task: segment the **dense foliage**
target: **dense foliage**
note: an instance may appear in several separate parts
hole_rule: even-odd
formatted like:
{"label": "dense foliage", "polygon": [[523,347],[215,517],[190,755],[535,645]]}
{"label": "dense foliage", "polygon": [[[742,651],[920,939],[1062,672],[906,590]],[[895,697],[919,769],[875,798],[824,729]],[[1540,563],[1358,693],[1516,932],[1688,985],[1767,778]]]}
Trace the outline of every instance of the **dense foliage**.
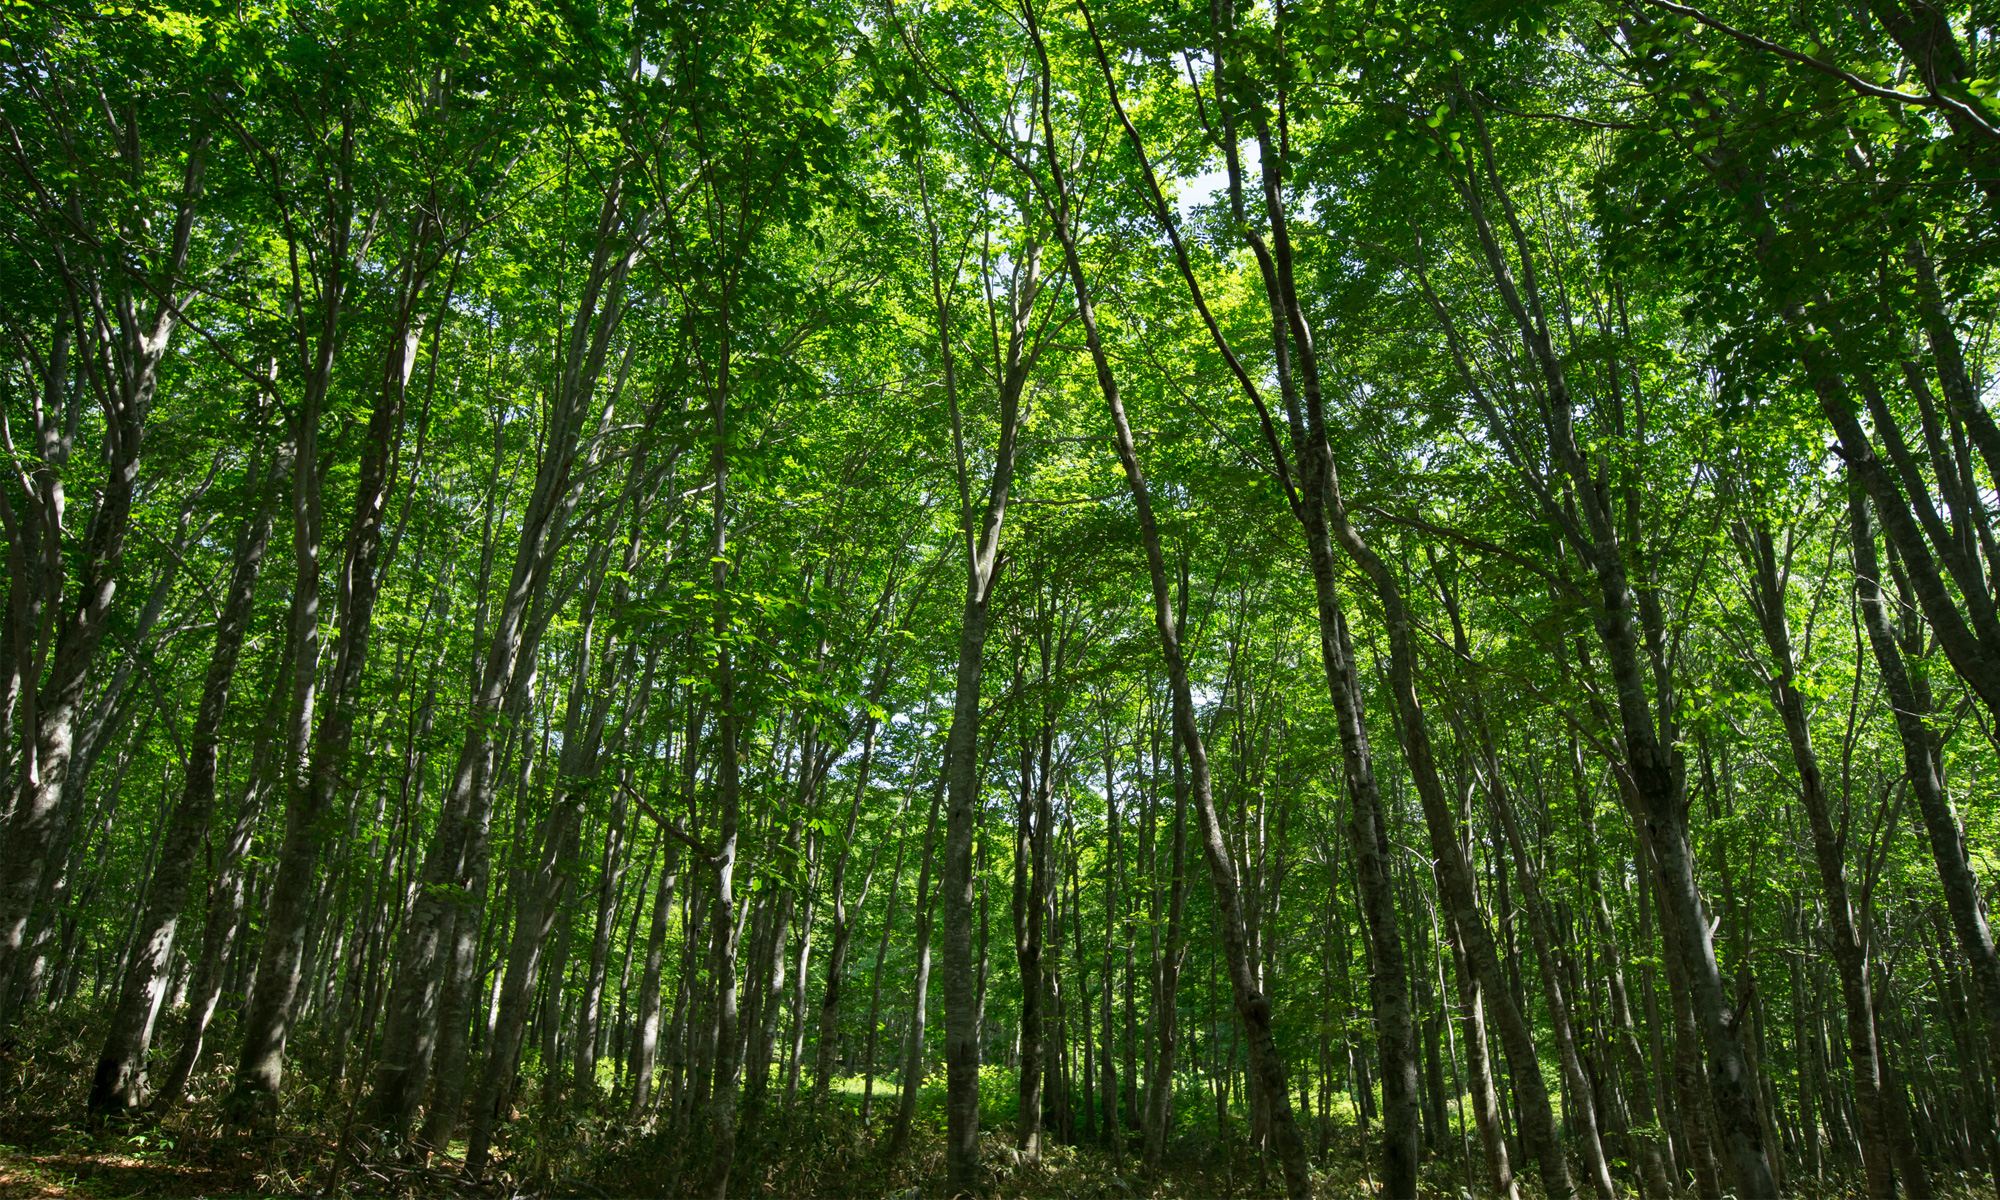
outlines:
{"label": "dense foliage", "polygon": [[263,1190],[699,1194],[1096,1194],[1914,1196],[1991,1188],[2000,1159],[2000,966],[1984,898],[2000,868],[2000,430],[1990,411],[2000,178],[2000,14],[1983,3],[1307,0],[535,4],[9,0],[0,11],[0,521],[6,540],[0,660],[0,1140],[230,1163]]}

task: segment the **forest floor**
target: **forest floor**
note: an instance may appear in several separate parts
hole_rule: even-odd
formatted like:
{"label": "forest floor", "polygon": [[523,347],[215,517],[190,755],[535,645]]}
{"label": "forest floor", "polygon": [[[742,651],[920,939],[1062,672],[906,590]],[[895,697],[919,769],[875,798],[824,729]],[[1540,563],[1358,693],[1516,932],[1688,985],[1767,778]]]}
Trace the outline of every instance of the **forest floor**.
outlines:
{"label": "forest floor", "polygon": [[254,1155],[240,1152],[191,1156],[166,1147],[157,1149],[131,1145],[131,1138],[103,1137],[27,1145],[0,1144],[0,1200],[54,1200],[61,1197],[94,1200],[133,1197],[220,1197],[258,1194],[259,1165]]}
{"label": "forest floor", "polygon": [[[323,1194],[324,1179],[273,1172],[272,1156],[233,1139],[181,1146],[165,1140],[56,1126],[28,1138],[17,1125],[0,1142],[0,1200],[123,1200],[141,1197],[183,1198]],[[1186,1162],[1151,1189],[1119,1173],[1106,1152],[1055,1146],[1039,1166],[1016,1162],[994,1141],[991,1195],[1114,1198],[1142,1196],[1257,1198],[1283,1193],[1275,1170],[1259,1188],[1255,1167],[1247,1162],[1241,1179]],[[802,1156],[738,1172],[739,1187],[745,1194],[766,1197],[874,1195],[889,1200],[942,1193],[942,1138],[925,1129],[917,1134],[903,1168],[865,1170],[821,1179],[811,1192],[800,1192],[799,1171],[814,1169]],[[355,1171],[337,1194],[352,1196],[439,1196],[453,1194],[519,1199],[567,1195],[584,1200],[653,1193],[638,1180],[646,1174],[643,1154],[610,1170],[599,1185],[572,1178],[555,1179],[547,1189],[528,1190],[503,1177],[485,1189],[449,1186],[446,1168],[386,1186],[369,1171]],[[297,1145],[284,1158],[326,1161],[326,1148]],[[1348,1187],[1328,1186],[1322,1195],[1372,1195],[1357,1177]],[[681,1191],[697,1181],[684,1175]]]}
{"label": "forest floor", "polygon": [[[17,1119],[0,1124],[0,1200],[134,1200],[138,1198],[255,1197],[286,1195],[392,1196],[412,1200],[453,1196],[505,1200],[608,1200],[613,1197],[660,1194],[661,1180],[641,1143],[626,1143],[593,1173],[596,1183],[568,1176],[544,1177],[539,1187],[502,1169],[482,1188],[452,1180],[451,1160],[391,1180],[360,1164],[329,1194],[318,1171],[289,1172],[310,1163],[328,1163],[331,1146],[300,1138],[279,1138],[287,1147],[274,1153],[270,1140],[195,1139],[181,1145],[160,1136],[51,1124],[32,1130]],[[989,1197],[1046,1200],[1274,1200],[1284,1191],[1274,1163],[1266,1174],[1247,1153],[1190,1155],[1185,1147],[1161,1178],[1147,1185],[1098,1148],[1053,1147],[1042,1164],[1020,1164],[997,1137],[988,1142]],[[942,1131],[919,1127],[904,1162],[891,1168],[866,1144],[866,1160],[847,1160],[811,1150],[738,1172],[731,1191],[759,1198],[864,1197],[888,1200],[944,1195]],[[1374,1199],[1378,1194],[1361,1161],[1337,1154],[1315,1178],[1315,1197]],[[1464,1187],[1457,1162],[1434,1157],[1426,1168],[1426,1197],[1454,1200],[1486,1193]],[[1994,1194],[1983,1178],[1941,1176],[1933,1182],[1938,1200],[1972,1200]],[[1843,1200],[1860,1195],[1846,1181],[1795,1181],[1789,1195],[1814,1200]],[[684,1173],[672,1191],[685,1192],[698,1181]],[[1531,1179],[1521,1179],[1524,1198],[1541,1194]]]}
{"label": "forest floor", "polygon": [[[279,1134],[246,1135],[223,1127],[218,1101],[227,1073],[219,1064],[198,1078],[189,1102],[164,1122],[93,1122],[83,1115],[84,1039],[50,1038],[26,1053],[0,1051],[0,1200],[172,1198],[296,1195],[380,1196],[411,1200],[606,1200],[611,1197],[692,1195],[706,1161],[700,1138],[681,1141],[623,1122],[610,1104],[565,1094],[525,1103],[499,1132],[494,1166],[480,1186],[464,1181],[455,1155],[437,1155],[426,1168],[413,1168],[389,1152],[375,1158],[351,1122],[353,1104],[302,1091],[288,1101]],[[926,1087],[919,1096],[908,1148],[893,1159],[883,1151],[896,1091],[877,1085],[873,1128],[861,1126],[855,1089],[843,1083],[825,1110],[776,1102],[758,1128],[744,1129],[731,1194],[767,1200],[907,1200],[945,1194],[943,1089]],[[1242,1137],[1241,1114],[1232,1114],[1231,1135],[1218,1139],[1211,1124],[1191,1123],[1175,1141],[1159,1178],[1141,1179],[1134,1145],[1119,1159],[1098,1145],[1051,1146],[1040,1163],[1024,1162],[1010,1150],[1011,1089],[997,1076],[982,1092],[981,1137],[990,1197],[1044,1200],[1256,1200],[1283,1195],[1283,1181],[1274,1162],[1261,1162]],[[1315,1173],[1314,1195],[1325,1200],[1376,1197],[1365,1140],[1344,1120]],[[1479,1156],[1454,1147],[1425,1164],[1425,1196],[1444,1200],[1486,1195],[1475,1183]],[[1802,1200],[1841,1200],[1858,1195],[1853,1178],[1792,1179],[1787,1193]],[[1938,1200],[1992,1198],[1989,1181],[1939,1172],[1932,1181]],[[1540,1194],[1532,1178],[1523,1178],[1523,1196]]]}
{"label": "forest floor", "polygon": [[[94,1200],[291,1195],[393,1196],[405,1200],[545,1200],[693,1194],[706,1163],[704,1137],[682,1141],[624,1122],[613,1104],[561,1092],[546,1101],[530,1095],[498,1133],[495,1162],[482,1186],[464,1181],[456,1155],[435,1155],[427,1168],[413,1168],[390,1153],[373,1153],[353,1123],[353,1094],[332,1099],[306,1081],[327,1076],[328,1048],[308,1038],[300,1044],[278,1136],[242,1134],[224,1126],[219,1109],[228,1067],[216,1056],[191,1081],[187,1102],[165,1121],[96,1122],[82,1109],[96,1027],[49,1018],[0,1047],[0,1200],[72,1197]],[[731,1193],[748,1197],[893,1200],[945,1194],[943,1087],[925,1087],[919,1095],[908,1148],[892,1160],[883,1146],[898,1101],[895,1085],[877,1080],[871,1128],[859,1121],[860,1081],[840,1079],[826,1108],[775,1102],[759,1128],[743,1130]],[[989,1165],[989,1196],[1077,1200],[1125,1200],[1141,1196],[1249,1200],[1283,1195],[1276,1163],[1260,1164],[1239,1136],[1217,1141],[1210,1127],[1194,1125],[1172,1146],[1160,1180],[1139,1180],[1135,1146],[1119,1161],[1099,1146],[1051,1146],[1040,1163],[1022,1163],[1007,1147],[1013,1122],[1011,1077],[996,1075],[982,1087],[983,1156]],[[1317,1193],[1326,1197],[1372,1196],[1351,1127],[1336,1147]],[[1441,1173],[1442,1195],[1457,1199],[1457,1188]]]}
{"label": "forest floor", "polygon": [[[573,1139],[579,1122],[524,1114],[506,1131],[504,1155],[485,1186],[469,1186],[456,1176],[456,1159],[440,1156],[424,1171],[337,1155],[330,1127],[279,1137],[242,1137],[179,1118],[162,1127],[96,1125],[79,1116],[39,1118],[17,1111],[0,1118],[0,1200],[101,1200],[327,1194],[437,1200],[452,1196],[507,1200],[571,1197],[581,1200],[686,1193],[699,1183],[699,1152],[663,1145],[656,1135],[606,1128],[592,1146]],[[920,1111],[907,1152],[893,1163],[848,1110],[830,1114],[777,1116],[744,1150],[731,1192],[762,1198],[840,1197],[892,1200],[944,1194],[943,1123]],[[1252,1200],[1283,1195],[1276,1164],[1260,1164],[1241,1143],[1223,1147],[1199,1136],[1175,1148],[1167,1170],[1151,1184],[1141,1181],[1132,1155],[1118,1162],[1102,1147],[1051,1145],[1041,1163],[1024,1163],[998,1131],[982,1135],[991,1196],[1083,1200],[1181,1199]],[[1323,1197],[1374,1196],[1359,1158],[1336,1153],[1314,1188]],[[1459,1190],[1440,1174],[1435,1195],[1457,1198]]]}

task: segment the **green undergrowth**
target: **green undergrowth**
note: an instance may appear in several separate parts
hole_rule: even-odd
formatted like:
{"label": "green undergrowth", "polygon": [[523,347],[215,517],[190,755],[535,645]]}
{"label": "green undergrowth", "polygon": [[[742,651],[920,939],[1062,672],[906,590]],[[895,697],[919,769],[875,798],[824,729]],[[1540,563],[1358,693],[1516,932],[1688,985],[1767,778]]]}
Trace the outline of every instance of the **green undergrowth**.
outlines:
{"label": "green undergrowth", "polygon": [[[282,1108],[273,1126],[251,1132],[226,1126],[219,1106],[228,1071],[216,1055],[191,1083],[187,1102],[163,1119],[95,1120],[84,1111],[93,1023],[41,1015],[19,1026],[0,1050],[0,1199],[303,1195],[522,1200],[533,1198],[679,1197],[699,1194],[711,1158],[707,1114],[696,1113],[679,1132],[666,1120],[631,1121],[610,1094],[541,1093],[532,1084],[496,1137],[493,1165],[478,1184],[462,1174],[462,1143],[417,1163],[354,1120],[360,1089],[352,1076],[338,1089],[301,1081],[330,1077],[320,1059],[331,1051],[304,1037]],[[901,1200],[946,1197],[943,1088],[933,1079],[918,1092],[908,1144],[894,1155],[888,1144],[900,1097],[894,1081],[876,1079],[869,1122],[861,1121],[862,1078],[836,1078],[825,1104],[813,1104],[809,1084],[788,1101],[782,1077],[774,1077],[763,1113],[742,1119],[729,1194],[736,1197]],[[1181,1125],[1156,1176],[1145,1175],[1138,1138],[1129,1131],[1118,1149],[1081,1129],[1080,1145],[1050,1144],[1038,1162],[1014,1152],[1015,1077],[992,1066],[982,1072],[981,1146],[987,1196],[1041,1200],[1257,1200],[1285,1193],[1279,1166],[1248,1144],[1240,1111],[1218,1133],[1211,1094],[1192,1088],[1176,1098]],[[1313,1128],[1314,1195],[1323,1198],[1376,1196],[1371,1145],[1339,1109],[1324,1138]],[[1462,1154],[1455,1136],[1426,1162],[1426,1198],[1486,1200],[1478,1151]],[[1841,1200],[1858,1195],[1858,1180],[1847,1173],[1789,1181],[1788,1193],[1809,1200]],[[1947,1200],[1991,1194],[1985,1181],[1939,1176],[1933,1190]],[[1541,1195],[1531,1169],[1520,1181],[1524,1200]],[[1620,1195],[1635,1195],[1621,1169]]]}

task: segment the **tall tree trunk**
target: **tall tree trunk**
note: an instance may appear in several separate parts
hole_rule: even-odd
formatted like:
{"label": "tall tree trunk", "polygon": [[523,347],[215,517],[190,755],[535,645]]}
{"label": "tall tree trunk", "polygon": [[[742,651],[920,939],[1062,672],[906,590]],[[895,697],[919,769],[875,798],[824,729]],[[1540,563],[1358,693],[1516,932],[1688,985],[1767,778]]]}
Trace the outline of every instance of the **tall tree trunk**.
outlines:
{"label": "tall tree trunk", "polygon": [[275,786],[296,648],[288,638],[267,683],[266,698],[236,816],[215,864],[207,903],[201,955],[192,975],[187,998],[189,1011],[179,1050],[154,1102],[154,1110],[163,1115],[177,1105],[201,1057],[209,1025],[229,981],[228,958],[233,947],[241,957],[242,934],[251,881],[246,862],[266,804]]}
{"label": "tall tree trunk", "polygon": [[[23,507],[0,494],[0,523],[7,535],[12,666],[1,699],[20,739],[20,757],[11,774],[13,796],[0,837],[0,1029],[9,1020],[8,998],[57,834],[76,721],[110,618],[122,568],[140,470],[143,438],[158,387],[161,364],[188,297],[175,295],[187,269],[194,217],[202,199],[209,137],[199,132],[188,145],[168,242],[140,257],[140,238],[152,235],[151,226],[116,215],[118,234],[95,238],[75,201],[47,216],[74,245],[55,259],[70,304],[53,329],[39,396],[33,396],[33,469],[13,471]],[[77,398],[67,393],[74,386],[93,392],[102,416],[101,479],[83,542],[67,552],[63,543],[64,473],[73,439]],[[118,127],[117,156],[138,179],[149,166],[134,113]],[[74,334],[82,343],[71,382],[70,340]],[[60,616],[71,583],[75,604]]]}
{"label": "tall tree trunk", "polygon": [[319,414],[329,388],[339,322],[346,221],[342,217],[339,256],[330,260],[331,279],[322,285],[320,339],[292,432],[295,448],[291,509],[295,569],[289,638],[293,649],[284,749],[278,775],[285,802],[285,829],[265,914],[264,934],[256,964],[254,990],[246,1002],[239,1034],[240,1048],[234,1083],[226,1107],[233,1122],[244,1123],[268,1118],[276,1108],[310,920],[308,895],[316,885],[325,814],[314,807],[321,794],[305,772],[320,661],[321,590],[320,543],[321,524]]}
{"label": "tall tree trunk", "polygon": [[1105,809],[1107,848],[1104,870],[1103,920],[1104,941],[1101,953],[1099,1095],[1102,1112],[1100,1135],[1112,1150],[1114,1167],[1122,1171],[1124,1144],[1119,1112],[1119,1089],[1113,1053],[1114,1032],[1112,997],[1115,988],[1113,963],[1118,907],[1117,874],[1120,864],[1119,815],[1115,793],[1115,773],[1109,721],[1104,722],[1103,753],[1105,773]]}
{"label": "tall tree trunk", "polygon": [[[1585,786],[1580,743],[1573,739],[1568,753],[1586,837],[1586,869],[1593,882],[1591,890],[1592,913],[1602,945],[1614,1026],[1609,1036],[1624,1073],[1631,1102],[1625,1125],[1637,1156],[1643,1189],[1649,1200],[1669,1200],[1676,1188],[1671,1145],[1654,1113],[1653,1089],[1627,986],[1624,966],[1601,880],[1606,877],[1600,866],[1593,800]],[[1641,980],[1652,1002],[1649,972]],[[1607,1086],[1617,1092],[1615,1080]]]}
{"label": "tall tree trunk", "polygon": [[633,1090],[629,1119],[637,1120],[646,1111],[652,1099],[653,1079],[656,1072],[659,1040],[663,950],[671,918],[675,889],[679,878],[680,844],[663,831],[666,859],[661,871],[650,924],[638,1006],[635,1018],[636,1041],[632,1058]]}
{"label": "tall tree trunk", "polygon": [[1891,1200],[1895,1192],[1889,1131],[1881,1088],[1874,1005],[1869,978],[1869,946],[1855,920],[1848,887],[1843,839],[1836,831],[1810,729],[1805,701],[1796,686],[1796,667],[1785,606],[1789,561],[1782,574],[1768,526],[1739,523],[1733,531],[1751,577],[1749,594],[1770,658],[1766,682],[1789,743],[1799,797],[1808,819],[1827,917],[1827,938],[1839,977],[1846,1018],[1859,1139],[1868,1195],[1876,1200]]}
{"label": "tall tree trunk", "polygon": [[1186,894],[1186,816],[1188,789],[1177,731],[1170,733],[1175,801],[1166,933],[1162,952],[1156,964],[1155,996],[1157,1055],[1148,1093],[1145,1120],[1144,1166],[1150,1178],[1158,1175],[1164,1155],[1172,1112],[1173,1084],[1179,1045],[1178,985],[1188,946],[1183,924]]}
{"label": "tall tree trunk", "polygon": [[898,1107],[884,1155],[891,1161],[897,1160],[907,1150],[923,1073],[928,993],[932,959],[931,948],[934,907],[938,891],[930,886],[939,809],[949,782],[941,777],[939,786],[933,790],[917,887],[914,947],[916,957],[911,1000],[911,1015],[906,1029]]}
{"label": "tall tree trunk", "polygon": [[1272,1099],[1272,1130],[1291,1200],[1306,1200],[1313,1190],[1304,1145],[1294,1120],[1284,1070],[1273,1033],[1271,1000],[1258,988],[1250,956],[1236,870],[1214,802],[1206,749],[1198,729],[1191,686],[1173,610],[1156,518],[1123,403],[1097,324],[1088,277],[1081,262],[1071,218],[1070,194],[1059,155],[1050,102],[1050,68],[1042,36],[1031,6],[1023,9],[1042,69],[1039,117],[1043,135],[1043,153],[1053,187],[1051,196],[1055,231],[1062,247],[1078,313],[1095,368],[1098,386],[1110,411],[1116,446],[1137,514],[1151,585],[1154,619],[1173,694],[1174,719],[1189,757],[1194,803],[1201,825],[1235,1006],[1246,1031],[1251,1067]]}
{"label": "tall tree trunk", "polygon": [[472,902],[454,923],[444,990],[439,1010],[436,1058],[439,1069],[433,1074],[430,1101],[421,1135],[416,1139],[420,1151],[448,1148],[460,1123],[470,1036],[469,1022],[473,1006],[481,950],[479,920],[490,881],[490,860],[483,852],[471,871]]}
{"label": "tall tree trunk", "polygon": [[[966,580],[955,669],[953,715],[947,735],[943,767],[948,797],[940,888],[942,905],[947,1107],[947,1175],[954,1190],[971,1191],[978,1186],[979,982],[974,952],[975,885],[973,859],[976,819],[981,685],[991,597],[1000,572],[999,542],[1015,468],[1021,394],[1040,347],[1031,341],[1029,323],[1040,286],[1037,251],[1032,239],[1019,257],[1008,309],[1011,320],[1004,360],[993,364],[998,385],[999,437],[983,510],[976,520],[962,427],[951,301],[940,256],[940,238],[925,181],[931,296],[953,440]],[[899,1150],[907,1136],[907,1113],[915,1098],[907,1076],[892,1145]],[[929,906],[919,899],[920,957],[927,983]]]}
{"label": "tall tree trunk", "polygon": [[1488,1185],[1496,1194],[1514,1200],[1519,1194],[1510,1159],[1493,1076],[1484,1015],[1484,986],[1465,961],[1462,937],[1453,922],[1453,956],[1464,1020],[1470,1090],[1475,1122],[1487,1165]]}
{"label": "tall tree trunk", "polygon": [[[1047,934],[1051,899],[1052,814],[1050,800],[1053,770],[1054,723],[1045,704],[1038,759],[1024,729],[1020,751],[1020,785],[1016,826],[1014,905],[1017,967],[1022,989],[1019,1029],[1020,1055],[1018,1086],[1016,1146],[1020,1152],[1035,1160],[1043,1154],[1045,1087],[1048,1078],[1051,968]],[[1048,663],[1045,655],[1040,684],[1049,686]],[[1016,672],[1017,691],[1022,677]]]}
{"label": "tall tree trunk", "polygon": [[[1973,979],[1984,1024],[1992,1078],[2000,1080],[2000,963],[1979,882],[1972,869],[1967,844],[1939,774],[1934,735],[1925,722],[1931,707],[1920,695],[1895,638],[1883,592],[1873,532],[1860,484],[1850,484],[1849,516],[1858,596],[1864,623],[1904,750],[1905,768],[1924,823],[1954,932]],[[1850,466],[1851,476],[1861,472]]]}
{"label": "tall tree trunk", "polygon": [[183,784],[150,885],[146,912],[136,933],[137,953],[131,956],[96,1069],[89,1102],[94,1112],[136,1108],[145,1100],[145,1064],[164,993],[178,926],[213,812],[221,732],[232,684],[254,607],[256,584],[271,540],[279,481],[291,472],[292,444],[287,440],[268,463],[252,464],[253,508],[237,538],[230,575],[194,723]]}
{"label": "tall tree trunk", "polygon": [[[599,208],[591,263],[576,303],[530,499],[524,511],[509,578],[484,646],[461,747],[445,794],[398,948],[371,1100],[374,1122],[406,1138],[426,1084],[450,934],[470,891],[472,866],[482,858],[496,785],[496,760],[504,735],[504,714],[520,680],[532,675],[535,655],[523,648],[530,635],[531,614],[546,590],[554,556],[567,537],[569,516],[580,498],[578,480],[599,450],[594,442],[582,449],[584,428],[599,387],[611,341],[625,310],[625,281],[635,256],[629,242],[643,231],[645,216],[631,211],[622,181],[613,181]],[[618,394],[615,382],[605,410]]]}
{"label": "tall tree trunk", "polygon": [[[1566,480],[1583,522],[1555,502],[1545,483],[1537,483],[1545,517],[1589,566],[1597,583],[1596,624],[1616,697],[1633,818],[1647,829],[1656,865],[1669,954],[1683,961],[1689,998],[1709,1054],[1709,1081],[1720,1134],[1741,1188],[1748,1194],[1775,1195],[1754,1096],[1757,1082],[1750,1075],[1695,878],[1693,853],[1685,819],[1685,770],[1675,742],[1677,703],[1663,644],[1665,635],[1656,592],[1633,587],[1625,559],[1626,545],[1607,489],[1576,442],[1570,384],[1550,333],[1534,267],[1535,254],[1500,178],[1482,114],[1468,92],[1459,101],[1472,114],[1483,171],[1469,163],[1451,176],[1467,207],[1489,274],[1548,395],[1548,447],[1553,471]],[[1455,326],[1444,318],[1445,332],[1461,374],[1500,440],[1518,444],[1470,374]],[[1521,287],[1498,239],[1481,188],[1490,188],[1523,269]],[[1619,492],[1633,521],[1641,500],[1633,487]],[[1639,620],[1644,619],[1647,644],[1642,648]],[[1533,479],[1535,467],[1517,463]]]}
{"label": "tall tree trunk", "polygon": [[819,1012],[813,1091],[815,1106],[825,1104],[837,1058],[839,1012],[842,1000],[848,950],[852,932],[852,919],[847,907],[846,874],[861,808],[865,800],[874,756],[878,722],[872,714],[865,721],[862,755],[856,771],[855,792],[837,854],[830,893],[833,931],[826,967],[826,984]]}
{"label": "tall tree trunk", "polygon": [[725,333],[711,397],[712,444],[710,470],[713,481],[710,550],[711,621],[715,645],[710,681],[715,693],[717,771],[715,777],[720,824],[713,862],[717,885],[712,901],[711,977],[717,990],[713,1087],[710,1099],[710,1162],[701,1188],[703,1195],[724,1200],[735,1154],[739,1059],[736,896],[734,886],[741,818],[740,746],[743,720],[738,710],[730,638],[728,528],[726,503],[729,457],[730,340]]}
{"label": "tall tree trunk", "polygon": [[[1257,258],[1272,316],[1273,347],[1281,390],[1288,405],[1294,456],[1300,460],[1300,487],[1292,487],[1292,470],[1264,402],[1209,309],[1138,132],[1125,112],[1102,39],[1085,5],[1078,2],[1115,110],[1139,161],[1157,220],[1173,247],[1177,265],[1211,337],[1258,414],[1263,436],[1307,540],[1321,639],[1322,663],[1339,723],[1346,778],[1352,804],[1348,833],[1357,861],[1357,879],[1371,947],[1370,963],[1385,1120],[1382,1167],[1384,1187],[1393,1195],[1415,1194],[1418,1187],[1420,1128],[1415,1038],[1410,1012],[1408,967],[1397,919],[1390,875],[1388,837],[1363,716],[1362,693],[1348,644],[1321,481],[1330,477],[1332,462],[1322,414],[1314,410],[1311,431],[1301,422],[1291,375],[1290,347],[1309,359],[1312,345],[1292,281],[1278,161],[1260,124],[1265,206],[1273,225],[1275,255],[1245,220],[1234,103],[1217,97],[1224,128],[1219,141],[1227,163],[1232,213]],[[1217,81],[1227,75],[1223,35],[1234,18],[1233,4],[1222,0],[1210,7]]]}

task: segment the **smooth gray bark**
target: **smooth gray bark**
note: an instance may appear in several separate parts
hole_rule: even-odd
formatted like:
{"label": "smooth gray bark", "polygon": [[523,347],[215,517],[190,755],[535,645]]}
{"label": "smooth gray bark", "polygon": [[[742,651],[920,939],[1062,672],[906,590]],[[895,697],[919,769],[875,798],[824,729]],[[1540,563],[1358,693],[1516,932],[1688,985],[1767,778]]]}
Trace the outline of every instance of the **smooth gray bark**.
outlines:
{"label": "smooth gray bark", "polygon": [[231,570],[193,728],[184,780],[148,891],[147,907],[135,935],[137,950],[130,958],[96,1069],[89,1102],[95,1112],[138,1108],[146,1098],[145,1064],[167,983],[168,970],[180,920],[213,811],[222,725],[254,605],[256,588],[276,518],[277,483],[291,472],[291,445],[286,442],[268,464],[258,463],[252,469],[253,507],[236,541]]}

